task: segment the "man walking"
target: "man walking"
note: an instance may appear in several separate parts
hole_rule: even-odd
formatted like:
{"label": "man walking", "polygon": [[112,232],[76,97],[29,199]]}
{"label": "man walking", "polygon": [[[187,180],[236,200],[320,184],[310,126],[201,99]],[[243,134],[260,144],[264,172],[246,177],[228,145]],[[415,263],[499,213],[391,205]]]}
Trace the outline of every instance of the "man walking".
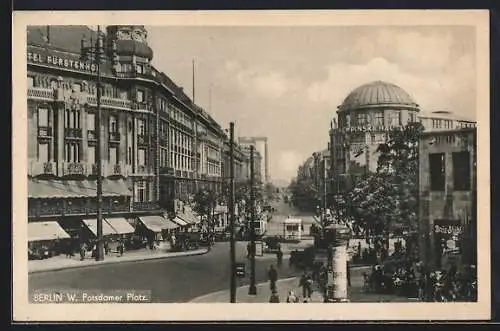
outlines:
{"label": "man walking", "polygon": [[268,272],[268,276],[270,283],[270,288],[272,292],[275,292],[276,290],[276,282],[278,277],[277,270],[273,267],[275,266],[271,265]]}

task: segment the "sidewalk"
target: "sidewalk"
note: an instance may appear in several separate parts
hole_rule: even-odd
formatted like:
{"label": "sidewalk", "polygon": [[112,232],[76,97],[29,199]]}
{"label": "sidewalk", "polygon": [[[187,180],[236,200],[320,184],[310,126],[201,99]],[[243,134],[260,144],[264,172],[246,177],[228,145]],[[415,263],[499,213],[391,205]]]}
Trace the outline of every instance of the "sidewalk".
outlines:
{"label": "sidewalk", "polygon": [[207,248],[203,248],[201,249],[182,252],[168,252],[160,250],[156,250],[152,251],[148,249],[143,249],[125,252],[121,257],[114,253],[105,256],[103,261],[97,261],[89,256],[84,260],[80,262],[80,256],[76,254],[74,257],[67,257],[63,255],[56,256],[48,259],[40,260],[28,260],[28,274],[50,271],[54,271],[75,268],[95,266],[105,264],[109,264],[127,262],[160,259],[175,257],[199,255],[209,252]]}
{"label": "sidewalk", "polygon": [[[256,284],[257,294],[255,295],[249,295],[248,293],[249,285],[242,286],[237,288],[236,297],[236,303],[268,303],[271,295],[270,282]],[[281,279],[277,281],[277,288],[280,299],[280,303],[285,303],[289,292],[292,288],[299,299],[303,303],[302,290],[299,285],[299,278],[293,277],[294,278]],[[215,292],[194,299],[189,303],[228,303],[230,299],[230,295],[228,290]],[[310,302],[323,302],[322,296],[317,292],[313,292]]]}
{"label": "sidewalk", "polygon": [[[415,300],[388,294],[365,293],[362,288],[363,286],[363,278],[362,273],[367,268],[361,267],[351,271],[351,287],[348,288],[348,298],[350,302],[410,302]],[[237,303],[268,303],[271,295],[270,282],[262,283],[256,285],[257,289],[257,295],[249,295],[248,292],[249,285],[243,286],[237,288],[236,299]],[[303,302],[302,289],[299,285],[299,277],[284,279],[278,280],[277,284],[278,294],[280,298],[280,303],[285,303],[288,295],[288,291],[293,290],[300,300],[299,302]],[[228,289],[198,297],[190,301],[190,303],[228,303],[230,297]],[[323,298],[321,292],[320,294],[315,286],[314,291],[311,297],[310,303],[323,303]]]}

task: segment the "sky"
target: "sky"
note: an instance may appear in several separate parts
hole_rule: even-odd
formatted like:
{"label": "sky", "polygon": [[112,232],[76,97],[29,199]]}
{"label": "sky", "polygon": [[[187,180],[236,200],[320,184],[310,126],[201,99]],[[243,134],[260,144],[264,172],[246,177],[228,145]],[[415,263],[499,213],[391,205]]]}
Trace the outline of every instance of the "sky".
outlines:
{"label": "sky", "polygon": [[149,44],[154,52],[153,64],[192,96],[192,61],[195,60],[195,102],[207,110],[225,128],[234,120],[236,136],[267,136],[270,156],[270,174],[273,179],[289,180],[296,175],[298,167],[314,152],[327,148],[329,126],[336,113],[337,107],[354,88],[371,81],[380,80],[396,84],[408,92],[424,111],[446,110],[471,119],[476,119],[476,87],[475,28],[466,26],[374,27],[367,26],[289,27],[242,27],[147,26]]}

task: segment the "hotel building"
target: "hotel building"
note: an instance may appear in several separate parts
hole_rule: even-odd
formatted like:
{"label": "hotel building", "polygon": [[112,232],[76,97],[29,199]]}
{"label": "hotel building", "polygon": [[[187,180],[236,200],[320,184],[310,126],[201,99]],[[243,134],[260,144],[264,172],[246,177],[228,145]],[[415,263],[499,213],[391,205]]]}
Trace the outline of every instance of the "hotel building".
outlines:
{"label": "hotel building", "polygon": [[[103,184],[103,218],[134,219],[143,215],[162,215],[175,209],[174,199],[186,200],[198,190],[204,188],[222,192],[224,149],[227,137],[223,129],[209,114],[199,107],[165,74],[152,66],[153,50],[148,46],[147,30],[142,26],[108,26],[102,36],[85,26],[30,26],[27,31],[28,165],[28,222],[49,220],[58,222],[74,236],[83,219],[96,219],[97,203],[96,197],[97,151],[97,130],[100,130]],[[97,79],[98,62],[100,71],[102,122],[97,124]]]}

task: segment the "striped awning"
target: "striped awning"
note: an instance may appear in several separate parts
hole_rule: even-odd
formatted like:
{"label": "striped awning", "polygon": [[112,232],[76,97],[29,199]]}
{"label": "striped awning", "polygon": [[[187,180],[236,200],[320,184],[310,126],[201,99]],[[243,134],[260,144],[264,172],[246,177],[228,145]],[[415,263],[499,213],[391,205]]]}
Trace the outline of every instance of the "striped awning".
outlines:
{"label": "striped awning", "polygon": [[143,216],[139,217],[139,219],[144,226],[150,230],[157,233],[162,231],[163,230],[174,229],[178,227],[177,224],[174,223],[169,220],[164,218],[164,217],[157,215],[153,215],[151,216]]}
{"label": "striped awning", "polygon": [[[28,179],[28,198],[63,198],[94,197],[97,193],[97,184],[95,180],[48,180]],[[107,179],[103,179],[102,188],[103,196],[131,196],[131,192],[128,188],[127,183],[122,179],[115,180]]]}
{"label": "striped awning", "polygon": [[118,217],[114,218],[106,218],[106,222],[114,229],[116,233],[121,234],[127,234],[134,233],[135,231],[134,227],[124,218]]}
{"label": "striped awning", "polygon": [[173,220],[177,225],[181,226],[185,226],[189,224],[189,223],[184,220],[178,216],[176,216]]}
{"label": "striped awning", "polygon": [[[117,233],[105,219],[103,219],[102,224],[102,235],[104,236],[117,234]],[[96,237],[97,235],[97,219],[85,219],[87,220],[83,220],[83,222]]]}
{"label": "striped awning", "polygon": [[36,241],[40,241],[62,239],[66,239],[71,237],[56,221],[47,221],[43,222],[32,222],[28,223],[28,242]]}

